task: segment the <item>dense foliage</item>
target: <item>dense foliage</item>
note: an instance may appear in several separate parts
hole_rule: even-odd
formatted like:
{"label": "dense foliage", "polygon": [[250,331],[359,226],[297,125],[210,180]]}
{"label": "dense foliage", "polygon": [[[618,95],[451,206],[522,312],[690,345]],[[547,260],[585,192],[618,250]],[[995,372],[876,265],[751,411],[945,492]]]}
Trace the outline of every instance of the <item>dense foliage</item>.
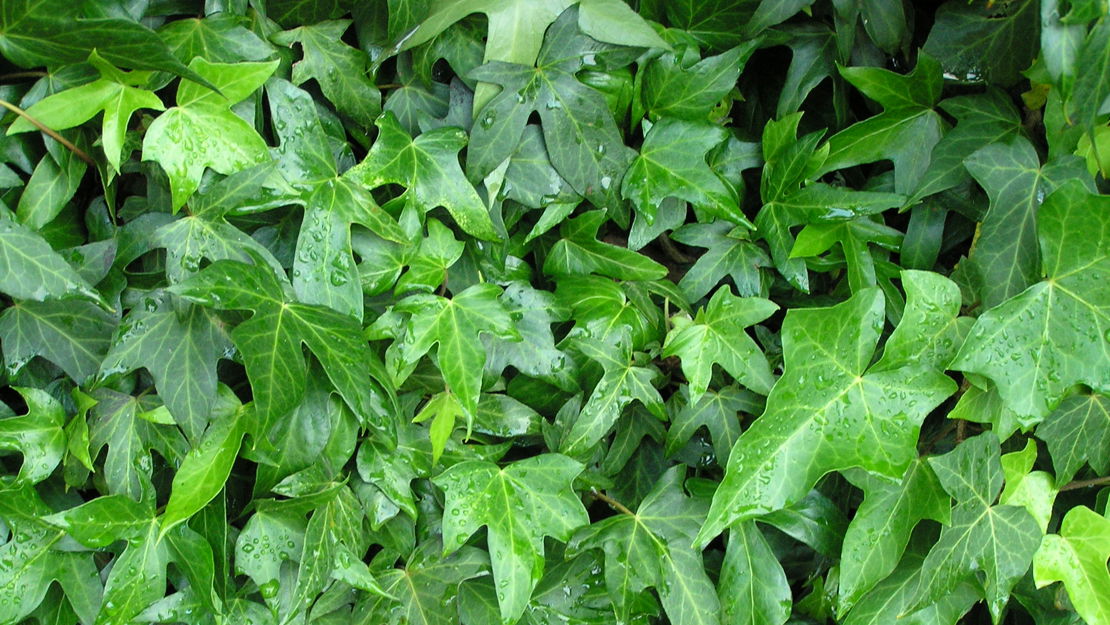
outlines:
{"label": "dense foliage", "polygon": [[0,623],[376,624],[950,624],[959,622],[1110,625],[1110,267],[1110,52],[1106,0],[631,0],[4,0],[0,12],[0,336]]}

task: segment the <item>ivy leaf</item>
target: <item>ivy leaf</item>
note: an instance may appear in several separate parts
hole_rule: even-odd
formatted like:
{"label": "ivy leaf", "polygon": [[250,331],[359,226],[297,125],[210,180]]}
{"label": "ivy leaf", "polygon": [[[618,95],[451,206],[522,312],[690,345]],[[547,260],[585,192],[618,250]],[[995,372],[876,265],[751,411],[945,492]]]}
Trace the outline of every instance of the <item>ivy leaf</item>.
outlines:
{"label": "ivy leaf", "polygon": [[108,449],[103,465],[103,473],[109,494],[126,496],[141,502],[150,491],[153,465],[150,451],[155,450],[167,461],[176,463],[188,452],[188,444],[177,427],[152,423],[140,416],[162,405],[148,397],[134,397],[101,387],[92,393],[97,402],[91,411],[94,419],[89,425],[89,441],[90,457],[97,458],[106,445]]}
{"label": "ivy leaf", "polygon": [[63,529],[82,544],[91,548],[104,548],[118,540],[139,540],[154,516],[151,507],[121,495],[109,495],[95,498],[78,506],[44,517],[50,523]]}
{"label": "ivy leaf", "polygon": [[[466,413],[456,396],[447,389],[431,398],[413,419],[414,423],[421,423],[430,419],[429,432],[433,463],[437,463],[445,448],[448,440],[454,429],[457,417],[461,416],[465,417]],[[477,408],[473,414],[477,413]]]}
{"label": "ivy leaf", "polygon": [[27,405],[28,411],[26,415],[0,419],[0,448],[20,452],[23,457],[23,463],[16,479],[31,484],[41,482],[49,476],[61,461],[66,449],[66,439],[63,429],[65,414],[60,403],[42,389],[14,387]]}
{"label": "ivy leaf", "polygon": [[959,287],[951,280],[933,272],[905,270],[900,275],[907,302],[899,325],[890,336],[884,346],[882,358],[875,364],[876,370],[901,367],[915,363],[929,365],[939,370],[945,370],[958,351],[973,322],[971,318],[959,316],[961,301]]}
{"label": "ivy leaf", "polygon": [[[102,71],[103,77],[92,82],[48,96],[27,109],[27,114],[54,130],[62,130],[79,126],[102,112],[103,116],[101,141],[105,156],[115,172],[119,173],[126,132],[132,116],[138,109],[165,110],[160,98],[151,91],[134,86],[150,75],[146,73],[126,75],[109,67]],[[21,117],[9,126],[8,134],[37,130],[33,124]]]}
{"label": "ivy leaf", "polygon": [[197,439],[207,424],[217,388],[216,363],[232,347],[222,324],[210,316],[202,307],[190,305],[176,306],[173,298],[161,293],[145,301],[146,308],[134,309],[121,324],[111,349],[100,364],[100,375],[102,379],[142,367],[150,372],[161,397],[173,417],[191,439]]}
{"label": "ivy leaf", "polygon": [[188,18],[171,21],[158,29],[158,34],[178,59],[187,64],[198,56],[213,62],[232,63],[243,61],[261,61],[273,55],[273,47],[243,25],[241,19],[226,13],[216,13],[200,19]]}
{"label": "ivy leaf", "polygon": [[494,61],[471,71],[469,77],[501,86],[501,90],[477,115],[471,138],[467,172],[474,178],[484,178],[515,152],[532,112],[538,113],[551,164],[573,189],[599,208],[619,204],[620,182],[635,153],[624,144],[602,94],[579,81],[575,74],[586,68],[585,61],[611,48],[580,33],[575,22],[576,11],[568,10],[548,30],[544,46],[534,66]]}
{"label": "ivy leaf", "polygon": [[105,583],[103,603],[97,619],[97,624],[112,625],[123,625],[131,622],[134,617],[165,594],[167,579],[166,568],[170,560],[170,550],[167,542],[158,539],[157,524],[152,518],[138,539],[126,547],[116,562]]}
{"label": "ivy leaf", "polygon": [[97,372],[110,346],[116,320],[112,315],[90,303],[78,300],[59,300],[39,302],[29,300],[13,304],[0,315],[0,344],[3,348],[5,362],[10,372],[15,373],[35,356],[41,356],[57,365],[78,384],[83,384]]}
{"label": "ivy leaf", "polygon": [[485,343],[489,362],[493,371],[501,371],[507,366],[512,366],[522,373],[533,377],[554,376],[572,367],[565,353],[556,347],[552,324],[570,320],[570,311],[568,307],[560,303],[553,293],[533,288],[522,282],[514,282],[507,285],[500,298],[521,338],[520,341],[499,340],[487,336]]}
{"label": "ivy leaf", "polygon": [[505,309],[498,299],[502,289],[490,283],[481,283],[470,287],[450,298],[429,294],[418,294],[406,298],[397,304],[396,311],[411,313],[404,339],[390,351],[396,353],[402,366],[412,366],[437,343],[437,362],[447,387],[458,399],[467,418],[468,428],[476,414],[486,356],[486,351],[479,334],[484,333],[506,339],[520,339]]}
{"label": "ivy leaf", "polygon": [[651,383],[658,374],[654,369],[635,365],[626,335],[616,346],[589,340],[580,340],[575,344],[585,356],[601,364],[604,372],[571,427],[561,442],[560,450],[568,455],[581,456],[606,435],[620,416],[625,407],[635,400],[639,400],[659,420],[665,419],[665,410],[661,396]]}
{"label": "ivy leaf", "polygon": [[413,139],[400,126],[392,112],[386,112],[376,122],[380,132],[379,137],[363,161],[344,175],[347,179],[371,188],[390,183],[402,184],[409,189],[410,201],[424,213],[441,205],[448,211],[463,230],[476,237],[489,240],[498,238],[487,209],[475,190],[466,179],[458,163],[457,153],[467,142],[466,134],[459,128],[445,127],[426,132]]}
{"label": "ivy leaf", "polygon": [[722,615],[727,622],[742,625],[782,625],[790,617],[791,591],[785,572],[764,536],[754,521],[745,521],[732,527],[722,567],[718,591],[721,601]]}
{"label": "ivy leaf", "polygon": [[715,590],[701,562],[701,555],[689,545],[706,511],[705,502],[687,497],[683,492],[684,469],[680,466],[668,470],[659,480],[634,513],[623,512],[579,530],[568,545],[571,554],[591,549],[601,549],[605,554],[605,584],[613,601],[617,620],[624,621],[629,618],[636,596],[647,587],[655,587],[670,621],[678,625],[717,624],[720,607]]}
{"label": "ivy leaf", "polygon": [[871,475],[863,471],[854,471],[846,474],[852,482],[864,490],[864,500],[856,512],[845,534],[842,553],[842,567],[837,608],[839,614],[846,613],[881,580],[893,571],[901,558],[915,526],[925,518],[946,524],[950,518],[950,501],[929,465],[921,460],[914,460],[897,484]]}
{"label": "ivy leaf", "polygon": [[705,58],[695,63],[687,64],[674,53],[665,53],[655,58],[645,67],[642,94],[645,108],[657,117],[670,118],[704,122],[713,107],[725,97],[736,86],[737,80],[747,60],[756,49],[759,42],[753,40],[730,49],[722,54]]}
{"label": "ivy leaf", "polygon": [[841,71],[842,76],[869,97],[883,105],[884,113],[856,123],[828,139],[829,155],[816,175],[856,165],[883,160],[892,160],[895,172],[895,192],[908,194],[917,186],[929,164],[928,155],[940,139],[942,132],[941,117],[931,108],[939,96],[942,79],[939,63],[922,53],[913,72],[905,76],[877,68],[846,68]]}
{"label": "ivy leaf", "polygon": [[1110,331],[1110,294],[1098,286],[1110,279],[1110,256],[1104,242],[1110,234],[1110,200],[1089,194],[1080,182],[1069,182],[1048,198],[1038,213],[1044,280],[980,316],[950,367],[986,376],[994,382],[1006,405],[1021,415],[1045,416],[1057,406],[1073,383],[1083,383],[1100,392],[1110,392],[1110,355],[1105,348],[1105,334]]}
{"label": "ivy leaf", "polygon": [[203,439],[186,455],[174,476],[173,484],[161,523],[160,537],[164,536],[175,526],[198,512],[223,489],[239,450],[241,440],[244,432],[238,412],[229,419],[223,419],[215,423],[206,431]]}
{"label": "ivy leaf", "polygon": [[1110,623],[1110,599],[1104,591],[1110,584],[1110,575],[1107,571],[1106,561],[1110,554],[1110,520],[1082,505],[1071,509],[1064,518],[1059,534],[1045,536],[1033,559],[1033,574],[1038,589],[1056,581],[1062,582],[1077,613],[1090,625]]}
{"label": "ivy leaf", "polygon": [[927,413],[955,391],[954,382],[932,367],[908,364],[895,370],[875,371],[867,369],[882,328],[884,301],[880,291],[868,288],[855,294],[851,299],[831,308],[789,311],[783,324],[784,373],[769,394],[765,412],[740,438],[731,452],[724,480],[714,496],[712,508],[696,542],[702,546],[730,524],[782,508],[800,500],[825,472],[857,466],[888,477],[901,476],[916,453],[917,430]]}
{"label": "ivy leaf", "polygon": [[664,453],[673,457],[690,439],[699,428],[704,427],[712,434],[714,454],[717,462],[722,468],[726,465],[729,454],[742,431],[740,413],[754,414],[761,411],[762,403],[754,393],[731,385],[718,390],[709,389],[696,401],[690,401],[688,386],[681,388],[680,392],[683,404],[671,417],[671,424],[667,431]]}
{"label": "ivy leaf", "polygon": [[626,280],[655,280],[663,277],[668,273],[665,267],[645,256],[631,250],[596,240],[598,229],[607,220],[605,211],[591,211],[565,221],[559,230],[563,238],[553,246],[544,263],[543,269],[546,274],[556,276],[594,273]]}
{"label": "ivy leaf", "polygon": [[1096,393],[1083,393],[1066,398],[1052,414],[1036,430],[1037,437],[1046,442],[1056,471],[1057,484],[1067,484],[1086,461],[1100,476],[1110,472],[1110,440],[1110,397]]}
{"label": "ivy leaf", "polygon": [[696,123],[678,119],[664,118],[653,125],[646,135],[639,154],[633,161],[624,175],[621,192],[624,197],[632,200],[638,211],[651,221],[655,218],[656,206],[669,197],[683,199],[704,210],[740,225],[754,227],[740,210],[737,195],[705,162],[705,155],[726,139],[727,133],[722,127],[704,123]]}
{"label": "ivy leaf", "polygon": [[760,268],[771,267],[771,260],[765,250],[746,238],[746,229],[721,220],[710,223],[687,224],[674,232],[670,238],[686,245],[708,248],[680,280],[678,285],[689,301],[696,302],[704,297],[726,276],[731,278],[738,294],[742,297],[766,296],[766,280]]}
{"label": "ivy leaf", "polygon": [[1019,293],[1038,279],[1041,264],[1037,243],[1037,210],[1045,197],[1066,181],[1084,178],[1083,165],[1075,158],[1053,160],[1042,168],[1033,146],[1025,138],[1016,137],[1008,144],[997,143],[980,148],[965,160],[966,168],[986,190],[990,198],[990,206],[979,227],[977,240],[970,257],[984,305],[990,308]]}
{"label": "ivy leaf", "polygon": [[543,571],[544,535],[567,541],[577,527],[589,524],[589,519],[581,502],[570,489],[571,481],[583,470],[581,464],[559,454],[544,454],[513,463],[504,468],[485,461],[465,461],[452,466],[432,481],[446,493],[443,521],[443,540],[446,554],[454,552],[482,525],[486,525],[494,580],[497,590],[502,621],[514,621],[520,617]]}
{"label": "ivy leaf", "polygon": [[76,297],[103,304],[101,296],[36,232],[15,222],[8,216],[0,214],[0,291],[18,299],[43,300],[57,298]]}
{"label": "ivy leaf", "polygon": [[325,307],[292,301],[288,296],[289,285],[278,278],[270,269],[229,260],[221,260],[213,263],[193,277],[175,286],[171,290],[196,302],[220,309],[249,310],[254,313],[251,318],[235,327],[230,337],[243,356],[253,391],[255,405],[262,423],[269,423],[293,409],[304,395],[306,367],[300,344],[306,344],[323,366],[325,372],[343,399],[361,420],[379,431],[392,431],[393,423],[383,404],[392,388],[384,369],[362,338],[361,329],[352,318]]}
{"label": "ivy leaf", "polygon": [[1003,478],[998,439],[989,432],[965,441],[949,454],[928,459],[930,464],[945,490],[957,500],[949,524],[944,528],[922,565],[923,574],[910,610],[926,606],[947,595],[963,580],[982,572],[985,576],[984,589],[994,622],[999,622],[1013,586],[1028,569],[1042,536],[1036,522],[1024,508],[1005,505],[992,505],[1002,490]]}
{"label": "ivy leaf", "polygon": [[269,152],[264,141],[254,128],[228,108],[245,98],[262,85],[277,67],[277,62],[221,64],[208,62],[199,57],[190,62],[190,68],[218,87],[223,95],[185,83],[178,85],[177,105],[158,116],[148,129],[143,140],[143,159],[157,161],[170,177],[173,210],[179,209],[198,188],[206,167],[225,175],[269,159]]}
{"label": "ivy leaf", "polygon": [[292,83],[299,86],[310,79],[315,79],[324,95],[342,113],[349,116],[360,125],[369,126],[381,111],[381,94],[369,76],[369,58],[363,51],[352,47],[343,42],[343,35],[351,24],[351,20],[333,20],[306,25],[274,35],[272,40],[281,45],[290,46],[294,43],[300,43],[304,54],[303,59],[292,66]]}
{"label": "ivy leaf", "polygon": [[459,582],[482,574],[489,568],[489,558],[482,550],[466,545],[444,557],[438,539],[419,543],[414,552],[407,557],[403,568],[392,568],[375,573],[383,590],[393,598],[372,594],[365,595],[356,607],[356,614],[370,622],[381,623],[422,623],[428,625],[452,625],[458,622],[458,616],[449,608],[454,606]]}
{"label": "ivy leaf", "polygon": [[609,344],[617,343],[625,330],[630,333],[633,343],[639,345],[644,343],[656,334],[655,327],[661,320],[655,310],[645,310],[630,300],[628,283],[623,286],[609,279],[596,276],[563,276],[557,280],[556,298],[561,305],[571,308],[572,318],[576,322],[572,332],[582,333]]}
{"label": "ivy leaf", "polygon": [[1020,0],[998,7],[983,5],[972,6],[958,2],[946,2],[936,13],[936,21],[924,46],[924,51],[938,59],[946,71],[963,81],[974,82],[986,80],[1007,88],[1017,82],[1036,54],[1038,17],[1037,3],[1026,0]]}
{"label": "ivy leaf", "polygon": [[389,449],[386,444],[374,437],[366,439],[360,447],[356,459],[358,473],[363,480],[375,485],[397,506],[414,520],[418,517],[417,505],[411,489],[411,480],[421,477],[427,477],[432,470],[431,451],[428,437],[421,428],[406,424],[398,427],[398,439],[395,449]]}
{"label": "ivy leaf", "polygon": [[690,400],[696,402],[707,389],[712,373],[712,367],[715,362],[743,385],[761,394],[769,393],[774,382],[769,365],[763,353],[743,329],[769,317],[779,308],[772,301],[759,298],[741,298],[733,296],[727,287],[721,287],[692,320],[684,316],[672,317],[673,328],[668,334],[663,347],[663,357],[678,356],[682,363],[683,371],[689,381]]}

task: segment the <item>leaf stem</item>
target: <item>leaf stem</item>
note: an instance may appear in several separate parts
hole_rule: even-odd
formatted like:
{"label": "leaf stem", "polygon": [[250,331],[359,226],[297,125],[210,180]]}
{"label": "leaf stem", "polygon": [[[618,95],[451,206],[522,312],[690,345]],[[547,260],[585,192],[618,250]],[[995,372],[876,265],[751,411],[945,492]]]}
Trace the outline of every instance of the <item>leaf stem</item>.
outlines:
{"label": "leaf stem", "polygon": [[49,74],[43,71],[24,71],[20,72],[16,72],[0,75],[0,80],[14,80],[26,78],[39,78],[48,76]]}
{"label": "leaf stem", "polygon": [[626,515],[635,516],[635,514],[629,509],[618,501],[599,491],[595,488],[591,488],[590,494],[594,499],[602,501],[609,505],[613,509]]}
{"label": "leaf stem", "polygon": [[95,161],[86,153],[71,142],[52,129],[51,129],[19,107],[3,99],[0,99],[0,105],[22,117],[30,122],[40,130],[60,143],[88,164],[95,166]]}
{"label": "leaf stem", "polygon": [[1059,492],[1061,492],[1094,486],[1110,484],[1110,476],[1104,476],[1086,480],[1079,480],[1070,482],[1059,489]]}

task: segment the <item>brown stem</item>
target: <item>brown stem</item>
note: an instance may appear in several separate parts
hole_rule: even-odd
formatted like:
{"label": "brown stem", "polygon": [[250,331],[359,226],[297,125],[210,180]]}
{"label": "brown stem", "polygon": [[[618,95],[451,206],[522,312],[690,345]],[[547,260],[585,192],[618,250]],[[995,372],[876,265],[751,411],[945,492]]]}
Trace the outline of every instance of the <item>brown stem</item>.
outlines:
{"label": "brown stem", "polygon": [[1061,492],[1094,486],[1110,484],[1110,476],[1102,476],[1102,477],[1084,480],[1073,481],[1061,487],[1058,491]]}
{"label": "brown stem", "polygon": [[48,76],[49,74],[43,71],[25,71],[21,72],[16,72],[0,75],[0,80],[16,80],[26,78],[39,78]]}
{"label": "brown stem", "polygon": [[961,419],[957,420],[956,431],[956,443],[958,444],[963,442],[966,438],[966,434],[967,422]]}
{"label": "brown stem", "polygon": [[688,264],[694,261],[678,249],[666,234],[662,234],[657,239],[661,247],[670,260],[680,264]]}
{"label": "brown stem", "polygon": [[90,165],[96,166],[95,161],[86,153],[71,142],[30,115],[25,111],[19,107],[5,100],[0,99],[0,105],[22,117],[38,128],[40,130],[60,143],[84,161]]}
{"label": "brown stem", "polygon": [[604,502],[617,511],[630,516],[635,516],[635,514],[629,509],[618,501],[595,489],[591,489],[590,495],[596,499]]}

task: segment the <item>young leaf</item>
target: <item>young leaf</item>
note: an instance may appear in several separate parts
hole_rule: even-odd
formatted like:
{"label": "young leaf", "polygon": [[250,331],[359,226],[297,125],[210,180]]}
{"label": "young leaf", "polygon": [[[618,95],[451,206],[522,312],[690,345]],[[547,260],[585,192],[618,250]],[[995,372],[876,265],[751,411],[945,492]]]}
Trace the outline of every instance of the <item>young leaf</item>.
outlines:
{"label": "young leaf", "polygon": [[446,495],[443,523],[444,552],[449,554],[455,551],[483,524],[487,527],[493,574],[502,621],[514,621],[520,617],[543,571],[544,535],[566,541],[577,527],[589,524],[589,519],[580,501],[570,490],[570,483],[582,470],[582,464],[557,454],[543,454],[514,463],[504,468],[484,461],[467,461],[454,465],[432,480]]}
{"label": "young leaf", "polygon": [[1110,599],[1103,589],[1110,587],[1110,575],[1107,571],[1106,561],[1110,554],[1110,520],[1083,506],[1077,506],[1069,511],[1063,521],[1059,534],[1047,535],[1034,557],[1033,574],[1038,588],[1056,581],[1062,582],[1077,613],[1090,625],[1110,623]]}
{"label": "young leaf", "polygon": [[830,471],[856,466],[890,477],[900,476],[916,454],[917,429],[928,412],[956,390],[953,382],[937,370],[923,365],[907,365],[892,371],[873,371],[868,368],[883,323],[883,296],[878,290],[868,289],[832,308],[789,311],[783,325],[784,373],[771,391],[764,414],[740,437],[730,455],[726,475],[714,498],[707,522],[698,535],[697,543],[703,545],[732,523],[779,509],[800,500],[820,477]]}
{"label": "young leaf", "polygon": [[551,250],[542,268],[546,274],[556,276],[594,273],[620,279],[633,280],[654,280],[664,277],[667,272],[665,267],[641,254],[618,246],[598,241],[597,232],[606,219],[605,211],[591,211],[563,222],[560,233],[564,236]]}
{"label": "young leaf", "polygon": [[164,536],[179,523],[186,520],[206,505],[223,489],[236,458],[244,431],[241,422],[241,413],[236,413],[232,418],[220,420],[209,427],[200,443],[187,454],[175,474],[172,487],[161,522],[160,538]]}

